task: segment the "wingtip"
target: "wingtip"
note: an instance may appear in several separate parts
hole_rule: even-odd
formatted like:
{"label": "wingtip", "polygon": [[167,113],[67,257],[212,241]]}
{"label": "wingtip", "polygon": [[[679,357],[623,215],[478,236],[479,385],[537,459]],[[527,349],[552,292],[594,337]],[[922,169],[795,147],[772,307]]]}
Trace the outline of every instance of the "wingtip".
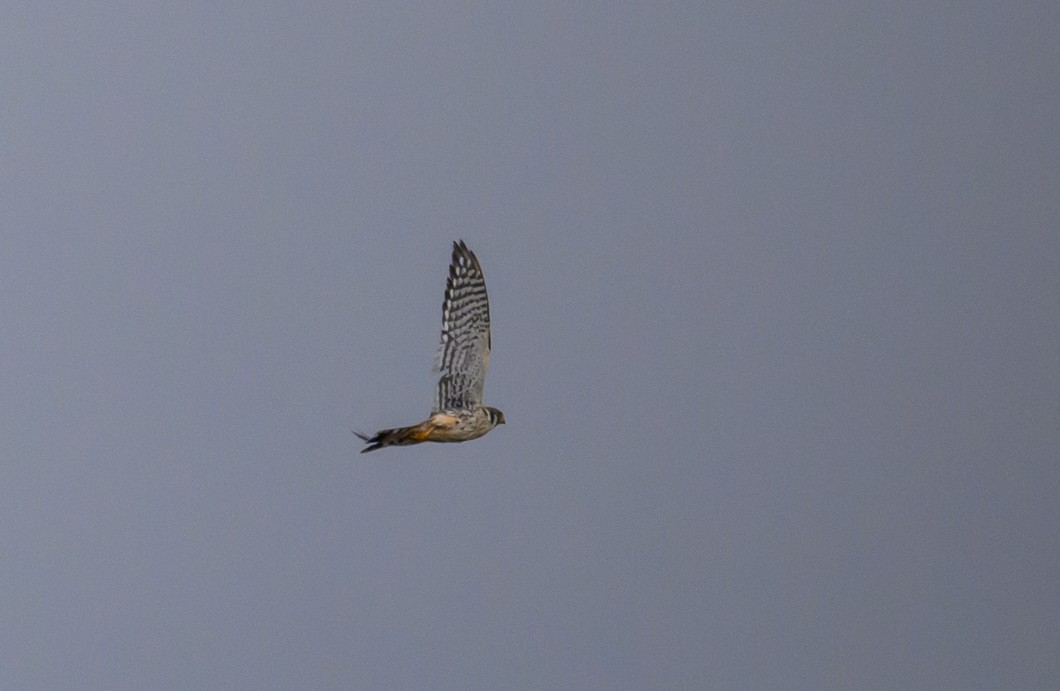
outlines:
{"label": "wingtip", "polygon": [[477,257],[473,251],[469,249],[464,241],[461,239],[453,242],[453,248],[450,266],[450,277],[455,279],[459,271],[459,265],[465,266],[469,265],[481,273],[482,269]]}
{"label": "wingtip", "polygon": [[467,256],[470,252],[462,239],[453,241],[452,256],[452,264],[451,268],[455,268],[456,263],[461,256]]}

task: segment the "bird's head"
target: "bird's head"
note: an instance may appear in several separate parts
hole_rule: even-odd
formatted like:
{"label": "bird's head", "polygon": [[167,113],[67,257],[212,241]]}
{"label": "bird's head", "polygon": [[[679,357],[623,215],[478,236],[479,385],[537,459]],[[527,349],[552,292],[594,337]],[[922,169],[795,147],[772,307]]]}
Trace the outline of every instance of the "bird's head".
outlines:
{"label": "bird's head", "polygon": [[505,424],[505,417],[503,412],[498,409],[490,407],[486,407],[490,419],[494,426]]}

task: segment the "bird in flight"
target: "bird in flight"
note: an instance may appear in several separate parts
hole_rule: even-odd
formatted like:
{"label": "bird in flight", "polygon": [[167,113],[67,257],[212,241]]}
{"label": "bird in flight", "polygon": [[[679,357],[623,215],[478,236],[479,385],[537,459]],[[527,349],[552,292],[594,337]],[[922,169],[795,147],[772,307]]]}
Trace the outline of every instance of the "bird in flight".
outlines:
{"label": "bird in flight", "polygon": [[367,445],[362,453],[394,445],[402,446],[428,442],[463,442],[483,436],[497,425],[505,423],[504,413],[498,409],[482,405],[483,390],[491,348],[489,307],[483,271],[477,258],[462,240],[454,242],[444,298],[441,338],[436,357],[434,371],[442,373],[438,383],[430,416],[427,420],[412,426],[381,430],[371,437],[355,432]]}

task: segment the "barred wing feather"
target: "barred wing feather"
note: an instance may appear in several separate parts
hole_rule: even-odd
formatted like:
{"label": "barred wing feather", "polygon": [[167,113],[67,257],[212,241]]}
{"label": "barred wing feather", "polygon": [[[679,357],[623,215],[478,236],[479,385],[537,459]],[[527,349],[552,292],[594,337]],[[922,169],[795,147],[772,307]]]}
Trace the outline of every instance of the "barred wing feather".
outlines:
{"label": "barred wing feather", "polygon": [[475,255],[463,242],[454,242],[443,306],[443,318],[440,342],[436,357],[434,370],[443,373],[438,382],[432,413],[455,409],[469,409],[482,403],[484,383],[489,361],[491,345],[489,307],[483,271]]}

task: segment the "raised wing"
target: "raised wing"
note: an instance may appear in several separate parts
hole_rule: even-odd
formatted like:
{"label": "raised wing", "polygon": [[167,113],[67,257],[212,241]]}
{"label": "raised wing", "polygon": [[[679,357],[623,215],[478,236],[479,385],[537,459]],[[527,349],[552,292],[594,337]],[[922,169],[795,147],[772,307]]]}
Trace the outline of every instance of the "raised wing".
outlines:
{"label": "raised wing", "polygon": [[454,243],[443,305],[443,318],[440,344],[437,352],[434,370],[443,373],[438,383],[432,413],[454,409],[468,409],[481,404],[491,345],[489,308],[483,272],[475,255],[462,240]]}

